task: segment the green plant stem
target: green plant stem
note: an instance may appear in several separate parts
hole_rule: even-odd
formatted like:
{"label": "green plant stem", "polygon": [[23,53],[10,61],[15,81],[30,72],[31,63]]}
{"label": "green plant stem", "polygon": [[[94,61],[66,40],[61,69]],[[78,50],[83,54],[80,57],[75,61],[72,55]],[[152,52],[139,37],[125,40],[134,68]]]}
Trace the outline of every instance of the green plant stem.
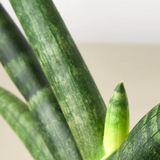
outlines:
{"label": "green plant stem", "polygon": [[105,155],[103,144],[104,125],[105,119],[106,107],[86,65],[83,60],[65,25],[58,12],[51,0],[36,0],[32,1],[28,0],[9,0],[18,18],[39,61],[43,70],[60,105],[78,146],[84,160],[98,160]]}
{"label": "green plant stem", "polygon": [[28,43],[15,25],[2,6],[0,4],[0,60],[8,74],[24,97],[27,100],[29,108],[36,122],[36,126],[41,133],[44,140],[51,153],[56,160],[80,160],[82,159],[71,132],[62,112],[58,103],[52,91],[51,90],[49,85],[33,52],[31,48]]}
{"label": "green plant stem", "polygon": [[21,101],[16,97],[12,94],[0,87],[0,113],[3,118],[7,121],[10,126],[19,137],[28,150],[35,160],[54,160],[54,159],[46,146],[40,134],[35,127],[35,125],[32,117],[26,104]]}
{"label": "green plant stem", "polygon": [[106,156],[108,156],[118,149],[128,134],[129,132],[129,111],[128,100],[126,92],[122,81],[116,87],[109,101],[106,117],[105,123],[104,140],[104,144],[106,152]]}

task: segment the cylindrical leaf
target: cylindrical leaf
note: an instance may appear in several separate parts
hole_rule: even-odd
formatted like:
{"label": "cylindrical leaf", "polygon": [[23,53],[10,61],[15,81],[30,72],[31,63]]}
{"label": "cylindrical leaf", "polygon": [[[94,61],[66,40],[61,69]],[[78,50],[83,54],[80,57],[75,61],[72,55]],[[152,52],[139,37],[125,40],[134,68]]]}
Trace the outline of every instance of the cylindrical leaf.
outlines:
{"label": "cylindrical leaf", "polygon": [[61,107],[65,117],[69,125],[84,160],[98,160],[103,157],[104,153],[103,141],[104,127],[106,107],[98,90],[91,76],[89,71],[71,37],[67,29],[56,8],[52,2],[52,0],[10,0],[12,6],[20,22],[37,57],[47,78],[56,97]]}
{"label": "cylindrical leaf", "polygon": [[75,141],[67,123],[62,112],[58,103],[46,79],[36,58],[31,48],[28,43],[5,11],[1,5],[0,7],[0,59],[5,69],[19,90],[23,95],[28,102],[29,108],[36,122],[36,126],[41,132],[47,146],[52,154],[56,160],[81,160],[81,156],[77,147]]}
{"label": "cylindrical leaf", "polygon": [[104,139],[104,143],[106,154],[106,156],[108,156],[120,147],[120,146],[128,134],[129,132],[129,109],[127,95],[124,87],[123,82],[120,82],[115,89],[109,101],[106,117],[105,124]]}
{"label": "cylindrical leaf", "polygon": [[5,119],[14,131],[19,137],[22,141],[31,154],[35,160],[54,160],[54,159],[46,146],[40,134],[35,127],[35,124],[32,117],[26,104],[25,104],[12,94],[0,87],[0,112],[1,116]]}
{"label": "cylindrical leaf", "polygon": [[129,159],[136,160],[156,160],[160,159],[160,104],[158,104],[141,119],[128,135],[118,150],[105,160],[131,160]]}

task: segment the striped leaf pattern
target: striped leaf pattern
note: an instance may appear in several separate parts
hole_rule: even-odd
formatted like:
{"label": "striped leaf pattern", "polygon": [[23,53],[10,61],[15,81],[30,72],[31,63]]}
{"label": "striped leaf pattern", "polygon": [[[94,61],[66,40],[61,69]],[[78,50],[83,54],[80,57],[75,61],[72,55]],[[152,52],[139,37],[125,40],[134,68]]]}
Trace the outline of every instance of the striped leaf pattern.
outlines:
{"label": "striped leaf pattern", "polygon": [[81,156],[78,149],[72,134],[62,112],[58,103],[53,93],[50,88],[50,87],[36,58],[34,55],[33,51],[25,39],[1,5],[0,8],[0,60],[2,64],[12,80],[23,95],[26,100],[27,100],[29,108],[36,122],[36,126],[41,133],[44,140],[46,144],[53,156],[57,160],[81,160]]}
{"label": "striped leaf pattern", "polygon": [[103,145],[104,123],[105,121],[106,107],[85,63],[67,29],[55,6],[51,0],[10,0],[12,6],[21,24],[36,55],[56,97],[62,109],[64,115],[67,121],[81,153],[83,159],[88,160],[98,160],[105,154]]}
{"label": "striped leaf pattern", "polygon": [[7,121],[10,126],[19,137],[28,150],[31,154],[35,160],[54,160],[54,159],[45,144],[45,143],[42,138],[40,133],[39,133],[35,127],[35,124],[31,114],[29,110],[27,105],[21,101],[16,97],[12,94],[0,87],[0,113],[3,118]]}
{"label": "striped leaf pattern", "polygon": [[122,144],[119,149],[108,158],[105,159],[107,160],[129,160],[127,159],[134,160],[156,160],[160,159],[160,104],[157,104],[154,108],[145,115],[132,130]]}

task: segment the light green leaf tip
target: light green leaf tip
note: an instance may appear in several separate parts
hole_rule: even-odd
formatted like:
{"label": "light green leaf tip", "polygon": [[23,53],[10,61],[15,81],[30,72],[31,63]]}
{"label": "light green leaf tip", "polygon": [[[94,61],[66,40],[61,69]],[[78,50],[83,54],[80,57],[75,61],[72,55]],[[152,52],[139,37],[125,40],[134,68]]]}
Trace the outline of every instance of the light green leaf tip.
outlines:
{"label": "light green leaf tip", "polygon": [[107,157],[113,153],[113,152],[119,148],[121,144],[128,134],[129,132],[129,109],[127,95],[124,86],[123,82],[120,82],[115,89],[109,101],[108,107],[106,115],[105,123],[104,138],[104,145],[106,154],[105,157]]}

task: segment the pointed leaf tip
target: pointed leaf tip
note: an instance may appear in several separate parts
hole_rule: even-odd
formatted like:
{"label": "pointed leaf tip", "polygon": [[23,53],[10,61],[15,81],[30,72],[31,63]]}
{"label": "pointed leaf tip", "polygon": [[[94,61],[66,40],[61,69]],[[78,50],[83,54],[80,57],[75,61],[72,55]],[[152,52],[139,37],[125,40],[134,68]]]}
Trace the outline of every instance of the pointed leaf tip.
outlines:
{"label": "pointed leaf tip", "polygon": [[125,92],[125,88],[123,82],[122,81],[116,86],[115,91],[122,93],[123,93]]}
{"label": "pointed leaf tip", "polygon": [[106,115],[105,126],[103,144],[104,142],[104,146],[106,153],[106,157],[103,157],[105,158],[100,160],[106,160],[104,159],[113,153],[113,152],[119,148],[123,141],[125,139],[129,132],[129,109],[127,96],[122,80],[116,87],[109,101],[108,107]]}

